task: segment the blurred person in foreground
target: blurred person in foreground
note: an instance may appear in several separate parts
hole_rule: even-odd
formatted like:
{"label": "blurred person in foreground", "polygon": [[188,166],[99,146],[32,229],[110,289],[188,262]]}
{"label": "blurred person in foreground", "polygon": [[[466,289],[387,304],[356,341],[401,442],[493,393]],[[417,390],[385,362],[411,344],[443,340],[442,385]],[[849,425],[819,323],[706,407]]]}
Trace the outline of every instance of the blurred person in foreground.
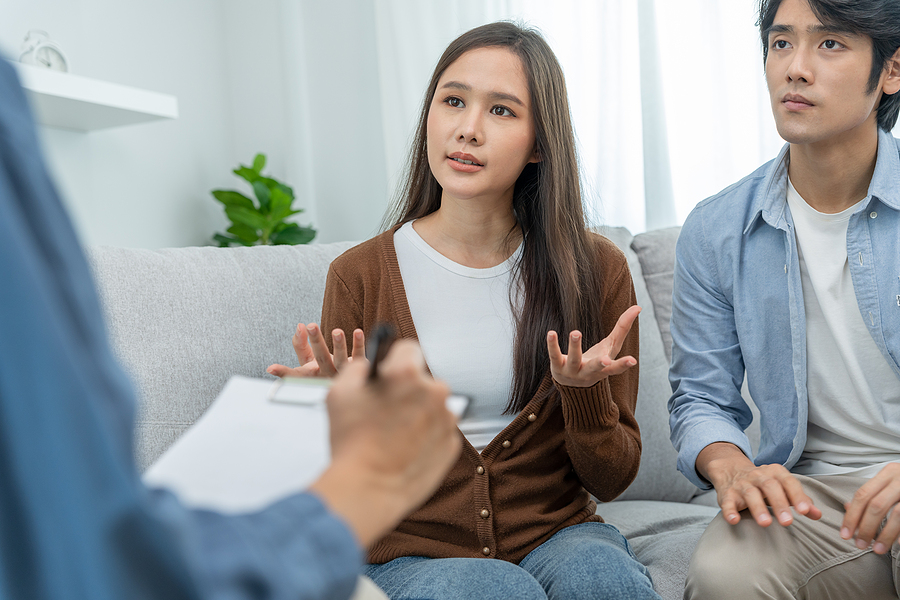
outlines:
{"label": "blurred person in foreground", "polygon": [[[133,459],[134,392],[111,352],[96,293],[84,255],[46,169],[22,89],[10,65],[0,59],[0,599],[48,599],[237,598],[347,599],[358,584],[365,548],[393,529],[405,516],[429,498],[457,458],[461,445],[453,417],[443,405],[449,389],[426,374],[421,353],[413,342],[399,341],[379,368],[379,380],[368,384],[366,361],[356,361],[336,380],[328,399],[332,453],[332,464],[307,492],[288,497],[259,512],[233,516],[184,508],[170,492],[144,488]],[[356,598],[386,598],[368,581]]]}

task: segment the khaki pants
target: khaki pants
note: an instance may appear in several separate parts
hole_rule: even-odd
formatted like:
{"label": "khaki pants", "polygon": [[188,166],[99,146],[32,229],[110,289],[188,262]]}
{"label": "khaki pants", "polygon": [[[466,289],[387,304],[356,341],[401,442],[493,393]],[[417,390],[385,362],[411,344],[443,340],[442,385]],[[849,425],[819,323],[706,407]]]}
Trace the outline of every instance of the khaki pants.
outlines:
{"label": "khaki pants", "polygon": [[738,525],[729,525],[719,513],[704,532],[692,557],[686,581],[685,599],[721,600],[766,599],[855,600],[896,600],[898,596],[898,555],[900,548],[896,542],[888,555],[877,555],[869,550],[859,550],[852,540],[842,540],[839,532],[844,513],[843,505],[867,479],[849,476],[838,475],[813,477],[797,476],[806,492],[823,512],[822,519],[815,521],[796,514],[794,521],[788,528],[775,523],[765,528],[758,526],[747,511],[743,511]]}

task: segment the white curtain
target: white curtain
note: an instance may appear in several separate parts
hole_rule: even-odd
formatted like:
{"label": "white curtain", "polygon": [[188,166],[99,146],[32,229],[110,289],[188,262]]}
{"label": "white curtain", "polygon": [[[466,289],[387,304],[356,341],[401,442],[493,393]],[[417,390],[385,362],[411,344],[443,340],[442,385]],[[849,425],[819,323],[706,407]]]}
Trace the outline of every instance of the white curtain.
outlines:
{"label": "white curtain", "polygon": [[[398,181],[426,86],[435,63],[446,46],[457,35],[477,25],[501,19],[514,19],[541,29],[565,70],[582,166],[584,189],[591,219],[596,223],[627,226],[633,233],[681,223],[696,203],[733,183],[776,154],[783,143],[775,132],[764,82],[754,0],[473,0],[443,3],[414,0],[338,0],[329,4],[342,18],[341,28],[354,14],[375,17],[372,37],[357,36],[357,56],[375,58],[378,88],[359,91],[376,97],[378,121],[364,131],[345,132],[345,136],[369,136],[383,148],[381,165],[385,199]],[[303,30],[308,38],[326,39],[329,24],[307,22]],[[296,19],[322,12],[322,4],[309,1],[302,10],[285,10]],[[304,55],[318,65],[329,60],[308,43]],[[310,173],[320,187],[327,186],[328,172]],[[306,94],[319,93],[315,82],[305,82]],[[306,115],[307,122],[325,117]],[[333,176],[346,178],[345,169]]]}

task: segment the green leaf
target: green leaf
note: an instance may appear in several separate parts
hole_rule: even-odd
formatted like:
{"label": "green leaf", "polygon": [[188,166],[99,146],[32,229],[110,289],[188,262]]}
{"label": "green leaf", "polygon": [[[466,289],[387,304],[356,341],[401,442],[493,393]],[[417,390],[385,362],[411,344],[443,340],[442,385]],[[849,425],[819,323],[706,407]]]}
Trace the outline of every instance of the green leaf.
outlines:
{"label": "green leaf", "polygon": [[255,206],[252,200],[244,195],[238,192],[230,190],[213,190],[211,193],[216,199],[227,207],[230,206],[242,206],[254,210]]}
{"label": "green leaf", "polygon": [[306,226],[302,227],[296,224],[292,224],[294,227],[289,226],[274,235],[271,240],[273,245],[289,245],[306,244],[313,240],[317,232],[314,228]]}
{"label": "green leaf", "polygon": [[264,230],[269,227],[269,223],[267,219],[257,211],[248,209],[244,207],[237,207],[233,206],[225,209],[227,217],[236,225],[245,225],[254,229]]}
{"label": "green leaf", "polygon": [[289,196],[293,200],[295,197],[294,192],[292,188],[274,179],[266,177],[259,177],[258,180],[264,182],[270,190],[275,188],[279,188]]}
{"label": "green leaf", "polygon": [[266,155],[262,153],[257,153],[254,159],[252,168],[258,175],[266,165]]}
{"label": "green leaf", "polygon": [[270,193],[271,195],[270,189],[263,181],[257,180],[252,185],[260,206],[259,211],[263,214],[268,214],[270,211],[270,200],[271,202]]}
{"label": "green leaf", "polygon": [[251,227],[241,224],[233,224],[227,231],[231,233],[241,240],[243,243],[251,245],[259,240],[259,236],[257,230]]}
{"label": "green leaf", "polygon": [[260,178],[259,174],[251,168],[242,165],[238,168],[233,170],[233,173],[246,180],[251,184],[256,181]]}
{"label": "green leaf", "polygon": [[218,242],[220,248],[224,248],[229,247],[233,243],[238,243],[239,245],[240,241],[234,238],[217,233],[213,235],[213,240]]}
{"label": "green leaf", "polygon": [[278,181],[277,187],[283,191],[290,197],[292,201],[295,197],[294,191],[291,187],[286,185],[279,182]]}
{"label": "green leaf", "polygon": [[291,214],[291,208],[292,198],[281,189],[277,187],[270,190],[270,199],[271,201],[269,209],[270,220],[279,222]]}

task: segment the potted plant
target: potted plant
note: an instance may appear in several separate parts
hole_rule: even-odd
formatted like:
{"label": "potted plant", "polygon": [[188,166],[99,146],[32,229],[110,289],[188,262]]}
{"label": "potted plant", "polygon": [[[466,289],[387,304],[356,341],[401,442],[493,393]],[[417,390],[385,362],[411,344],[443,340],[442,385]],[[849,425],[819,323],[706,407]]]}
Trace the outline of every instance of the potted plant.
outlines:
{"label": "potted plant", "polygon": [[303,212],[302,209],[293,209],[294,194],[292,188],[273,178],[264,176],[261,173],[266,164],[266,154],[259,153],[255,157],[251,166],[240,165],[232,172],[249,183],[253,190],[255,200],[237,191],[231,190],[213,190],[211,193],[216,200],[223,204],[226,215],[232,224],[227,230],[227,234],[215,233],[213,239],[220,247],[287,244],[292,245],[309,243],[316,236],[316,229],[285,221],[288,217]]}

